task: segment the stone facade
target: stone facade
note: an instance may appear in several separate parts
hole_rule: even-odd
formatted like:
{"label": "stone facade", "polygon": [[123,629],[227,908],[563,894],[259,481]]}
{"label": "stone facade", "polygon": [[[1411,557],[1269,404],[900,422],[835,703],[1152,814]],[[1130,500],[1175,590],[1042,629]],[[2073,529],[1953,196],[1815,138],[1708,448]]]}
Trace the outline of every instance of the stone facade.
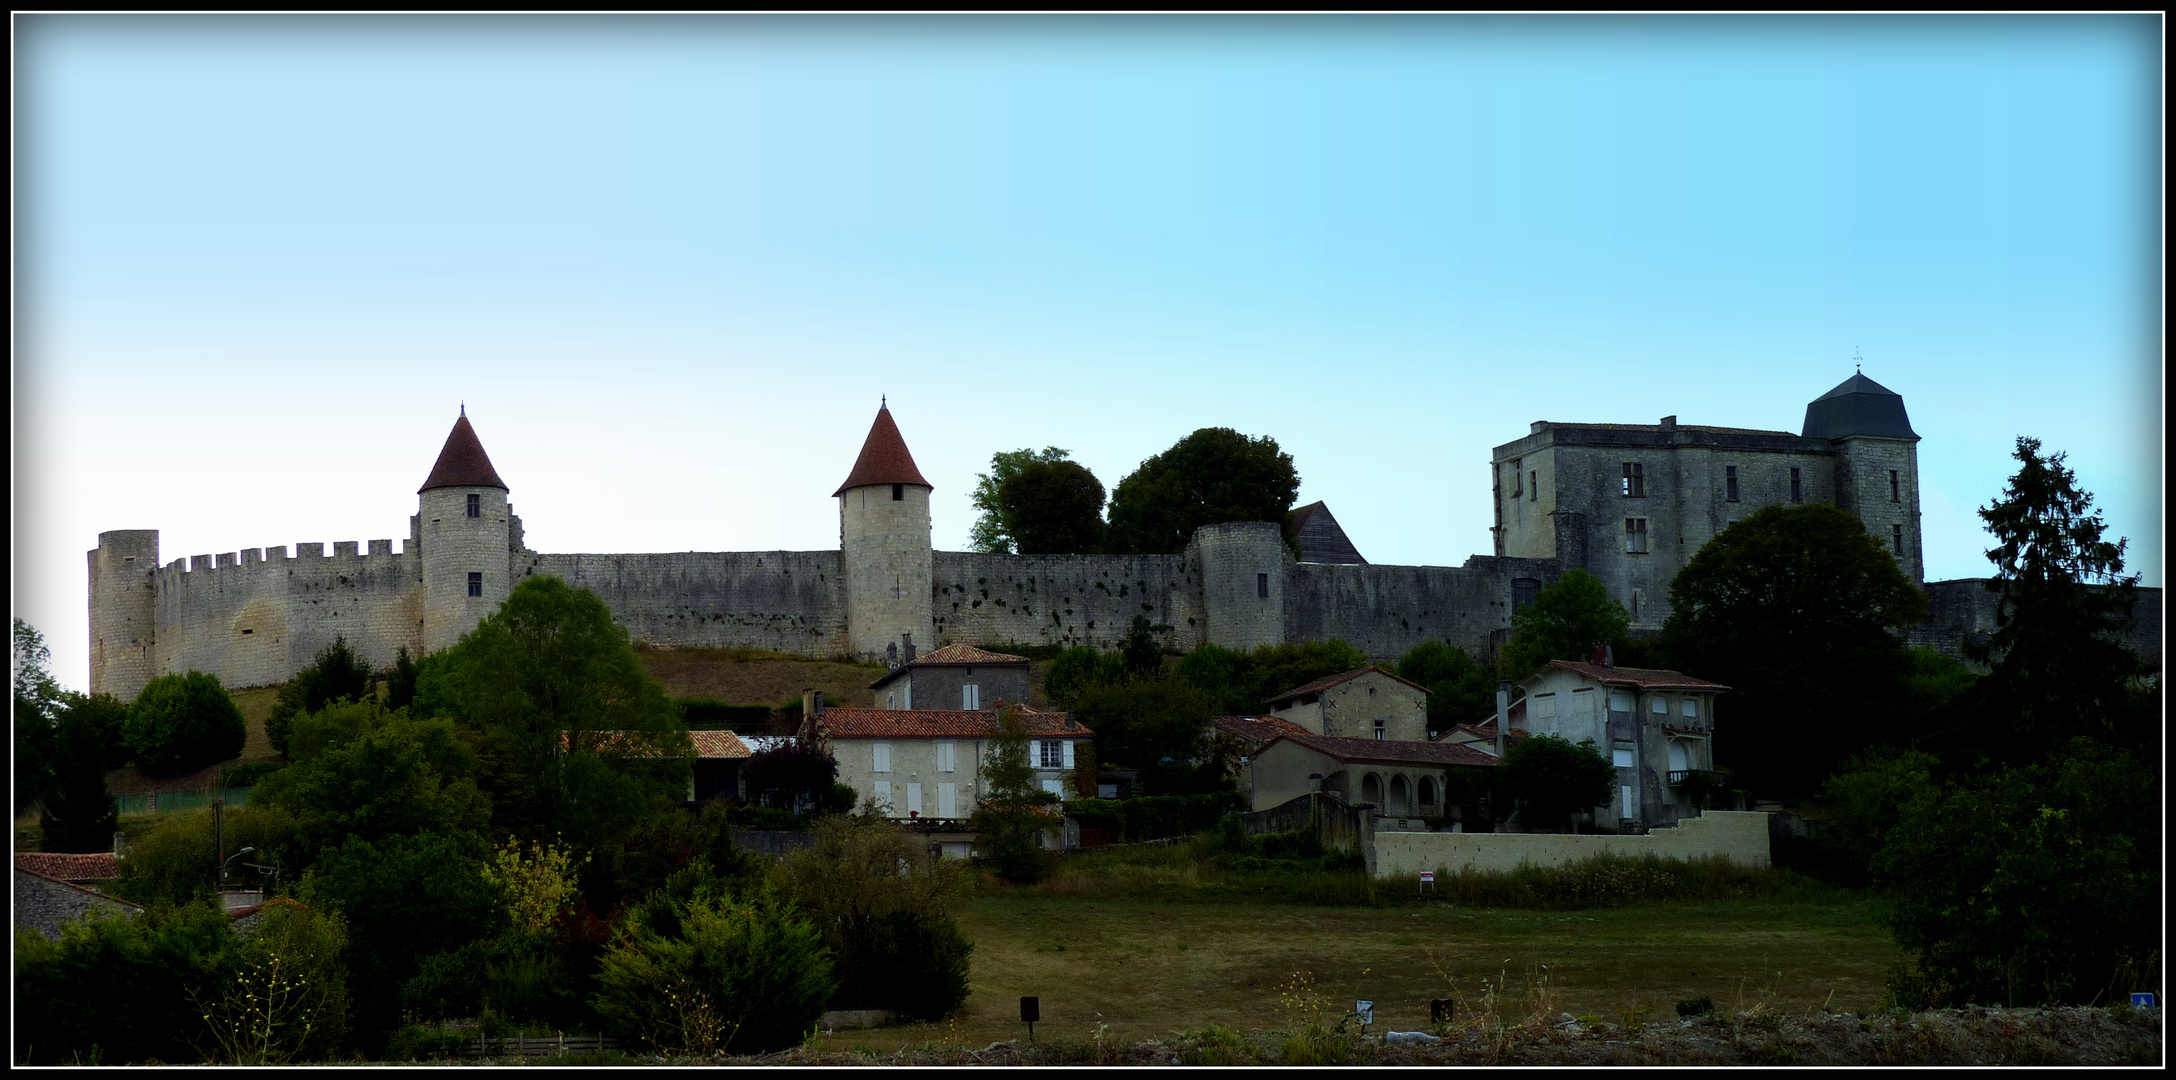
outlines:
{"label": "stone facade", "polygon": [[1729,688],[1666,670],[1605,667],[1597,664],[1554,661],[1521,683],[1523,728],[1531,735],[1554,735],[1575,743],[1588,741],[1617,768],[1615,804],[1595,808],[1594,819],[1625,831],[1671,825],[1696,813],[1687,783],[1715,769],[1711,739],[1716,697]]}
{"label": "stone facade", "polygon": [[1316,735],[1408,741],[1426,741],[1427,689],[1374,667],[1337,674],[1281,693],[1267,703],[1272,717],[1297,725]]}

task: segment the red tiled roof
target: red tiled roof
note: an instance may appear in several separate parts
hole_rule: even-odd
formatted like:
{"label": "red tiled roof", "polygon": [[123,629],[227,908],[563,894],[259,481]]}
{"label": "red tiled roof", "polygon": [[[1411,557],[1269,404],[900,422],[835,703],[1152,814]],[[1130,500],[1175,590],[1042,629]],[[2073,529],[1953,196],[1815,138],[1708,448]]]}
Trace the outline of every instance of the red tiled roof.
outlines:
{"label": "red tiled roof", "polygon": [[988,651],[970,645],[956,644],[940,648],[891,670],[870,684],[870,689],[876,689],[906,673],[909,668],[927,666],[959,666],[1013,664],[1026,665],[1030,661],[1025,657]]}
{"label": "red tiled roof", "polygon": [[15,854],[15,868],[51,879],[64,882],[118,879],[119,874],[116,856],[110,852],[87,853],[83,854],[20,852]]}
{"label": "red tiled roof", "polygon": [[1365,762],[1369,763],[1476,766],[1494,767],[1498,760],[1490,755],[1459,744],[1418,741],[1366,739],[1303,734],[1282,736],[1271,743],[1287,741],[1321,752],[1342,762]]}
{"label": "red tiled roof", "polygon": [[[750,753],[730,731],[687,732],[695,748],[697,757],[746,757]],[[639,736],[643,733],[612,731],[598,731],[589,733],[595,738],[591,748],[597,752],[617,752],[626,753],[625,742],[630,736]],[[569,751],[570,734],[562,730],[558,747],[562,753]],[[704,752],[706,743],[704,737],[708,737],[708,744],[724,752],[715,754]],[[637,745],[635,756],[651,756],[647,747]],[[730,752],[737,746],[741,749],[739,753]]]}
{"label": "red tiled roof", "polygon": [[888,409],[881,407],[847,480],[834,493],[835,498],[854,487],[901,483],[933,489],[920,473]]}
{"label": "red tiled roof", "polygon": [[1211,723],[1217,728],[1258,744],[1267,742],[1280,736],[1309,734],[1307,729],[1290,721],[1275,717],[1220,716],[1211,718]]}
{"label": "red tiled roof", "polygon": [[1430,693],[1426,688],[1397,676],[1379,667],[1373,665],[1322,678],[1276,695],[1267,700],[1271,702],[1281,701],[1307,693],[1318,692],[1373,672],[1419,690],[1424,694]]}
{"label": "red tiled roof", "polygon": [[[1728,691],[1731,687],[1695,678],[1673,670],[1616,667],[1612,668],[1585,662],[1553,660],[1548,667],[1568,670],[1606,685],[1627,686],[1650,690],[1684,690],[1708,692]],[[1538,673],[1525,681],[1530,682],[1540,677]]]}
{"label": "red tiled roof", "polygon": [[[832,738],[946,738],[994,738],[999,714],[996,710],[918,710],[858,708],[827,708],[817,719],[825,734]],[[1018,711],[1030,738],[1093,738],[1093,732],[1060,712],[1039,712],[1023,708]]]}
{"label": "red tiled roof", "polygon": [[446,487],[493,487],[503,490],[508,489],[496,472],[465,414],[465,409],[453,427],[424,485],[418,489],[418,493]]}

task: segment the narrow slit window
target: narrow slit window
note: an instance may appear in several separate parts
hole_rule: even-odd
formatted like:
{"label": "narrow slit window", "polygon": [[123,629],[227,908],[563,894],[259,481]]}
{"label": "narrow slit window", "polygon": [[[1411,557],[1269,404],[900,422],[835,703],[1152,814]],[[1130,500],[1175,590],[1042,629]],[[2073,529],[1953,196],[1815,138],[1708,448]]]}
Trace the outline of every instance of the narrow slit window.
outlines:
{"label": "narrow slit window", "polygon": [[1538,501],[1538,470],[1529,470],[1528,475],[1528,501]]}
{"label": "narrow slit window", "polygon": [[904,488],[906,486],[902,483],[896,483],[891,486],[891,497],[892,501],[904,501]]}
{"label": "narrow slit window", "polygon": [[1522,484],[1523,468],[1523,459],[1515,459],[1514,463],[1513,474],[1514,487],[1513,498],[1515,499],[1523,497],[1525,492]]}
{"label": "narrow slit window", "polygon": [[1894,524],[1892,528],[1892,544],[1894,553],[1898,555],[1903,554],[1903,540],[1901,524]]}
{"label": "narrow slit window", "polygon": [[1790,496],[1792,504],[1797,504],[1803,502],[1802,479],[1801,468],[1793,467],[1790,471]]}
{"label": "narrow slit window", "polygon": [[1898,470],[1889,470],[1889,482],[1891,490],[1891,503],[1900,503],[1900,479]]}
{"label": "narrow slit window", "polygon": [[471,493],[466,496],[466,516],[470,518],[480,518],[480,494]]}
{"label": "narrow slit window", "polygon": [[1644,497],[1644,479],[1642,462],[1625,462],[1623,466],[1622,493],[1625,497]]}
{"label": "narrow slit window", "polygon": [[467,577],[467,596],[480,598],[483,594],[482,583],[483,575],[479,572],[468,572]]}
{"label": "narrow slit window", "polygon": [[1736,466],[1725,466],[1726,501],[1739,501],[1739,494],[1738,471]]}
{"label": "narrow slit window", "polygon": [[1269,575],[1266,573],[1258,573],[1257,580],[1258,597],[1265,599],[1269,597]]}

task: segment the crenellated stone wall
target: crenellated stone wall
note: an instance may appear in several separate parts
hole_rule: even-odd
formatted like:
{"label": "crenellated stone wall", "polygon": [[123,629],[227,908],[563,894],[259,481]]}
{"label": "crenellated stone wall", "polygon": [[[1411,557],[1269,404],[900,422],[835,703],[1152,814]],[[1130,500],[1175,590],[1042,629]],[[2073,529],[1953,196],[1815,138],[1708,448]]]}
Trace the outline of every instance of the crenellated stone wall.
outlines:
{"label": "crenellated stone wall", "polygon": [[768,552],[692,552],[649,554],[544,554],[524,551],[516,560],[515,578],[545,573],[594,592],[605,601],[635,641],[659,647],[748,647],[815,656],[839,656],[850,649],[840,551],[772,551]]}
{"label": "crenellated stone wall", "polygon": [[[358,541],[337,542],[328,556],[323,543],[298,543],[291,558],[283,546],[177,559],[158,569],[152,580],[155,603],[155,669],[144,676],[197,670],[215,675],[228,688],[281,683],[341,636],[373,666],[390,666],[399,647],[421,652],[423,611],[417,560],[410,552],[393,552],[391,540],[372,540],[366,551]],[[143,682],[131,684],[109,677],[104,684],[94,681],[93,690],[128,698],[141,690]]]}

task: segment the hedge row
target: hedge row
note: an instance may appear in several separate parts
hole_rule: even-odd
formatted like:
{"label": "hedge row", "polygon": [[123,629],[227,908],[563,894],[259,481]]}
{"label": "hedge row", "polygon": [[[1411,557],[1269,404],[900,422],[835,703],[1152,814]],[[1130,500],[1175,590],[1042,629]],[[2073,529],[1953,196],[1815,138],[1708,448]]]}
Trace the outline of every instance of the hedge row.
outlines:
{"label": "hedge row", "polygon": [[1235,791],[1194,795],[1139,797],[1125,800],[1079,799],[1065,803],[1066,813],[1086,828],[1106,830],[1129,842],[1147,841],[1191,834],[1208,830],[1226,813],[1243,810],[1241,795]]}

